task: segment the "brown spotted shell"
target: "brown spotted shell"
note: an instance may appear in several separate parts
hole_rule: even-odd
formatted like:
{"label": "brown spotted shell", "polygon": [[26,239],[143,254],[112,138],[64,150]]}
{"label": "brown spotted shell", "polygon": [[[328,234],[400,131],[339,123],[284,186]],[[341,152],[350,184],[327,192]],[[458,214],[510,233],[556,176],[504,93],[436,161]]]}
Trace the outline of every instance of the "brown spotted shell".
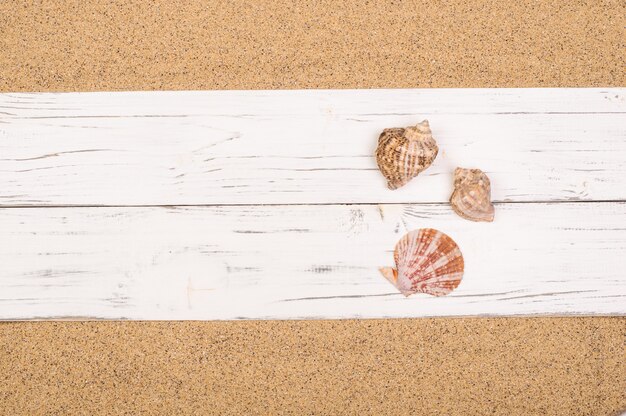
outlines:
{"label": "brown spotted shell", "polygon": [[490,222],[494,220],[494,207],[491,201],[491,191],[489,178],[479,169],[472,169],[456,168],[454,175],[454,190],[450,200],[453,209],[459,216],[472,221],[479,221]]}
{"label": "brown spotted shell", "polygon": [[405,296],[420,292],[436,296],[447,295],[460,284],[464,270],[464,260],[461,252],[454,240],[442,232],[434,229],[426,228],[412,231],[400,239],[395,248],[394,257],[396,268],[386,267],[380,268],[381,274]]}
{"label": "brown spotted shell", "polygon": [[416,125],[405,128],[391,128],[383,130],[378,141],[378,146],[375,153],[378,166],[381,172],[388,181],[387,185],[389,189],[396,189],[404,185],[432,164],[438,153],[438,146],[433,138],[427,119]]}

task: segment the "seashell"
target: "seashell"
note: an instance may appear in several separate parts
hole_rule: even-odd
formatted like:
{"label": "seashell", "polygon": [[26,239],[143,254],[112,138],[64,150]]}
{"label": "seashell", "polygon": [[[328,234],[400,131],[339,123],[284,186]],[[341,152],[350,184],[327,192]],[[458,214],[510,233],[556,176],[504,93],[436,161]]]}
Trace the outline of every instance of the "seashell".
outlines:
{"label": "seashell", "polygon": [[459,216],[472,221],[481,221],[490,222],[494,220],[494,207],[491,201],[490,179],[479,169],[472,169],[456,168],[454,174],[454,190],[451,196],[450,201],[453,209]]}
{"label": "seashell", "polygon": [[397,268],[385,267],[379,269],[383,276],[400,291],[403,295],[407,296],[419,292],[437,296],[447,295],[458,286],[462,278],[464,269],[464,261],[461,251],[452,238],[440,231],[428,228],[410,231],[395,245],[394,258]]}
{"label": "seashell", "polygon": [[438,153],[438,147],[432,136],[428,121],[424,120],[416,125],[405,128],[391,128],[383,130],[378,141],[378,146],[375,153],[378,166],[381,172],[388,181],[387,185],[389,189],[396,189],[404,185],[431,165]]}

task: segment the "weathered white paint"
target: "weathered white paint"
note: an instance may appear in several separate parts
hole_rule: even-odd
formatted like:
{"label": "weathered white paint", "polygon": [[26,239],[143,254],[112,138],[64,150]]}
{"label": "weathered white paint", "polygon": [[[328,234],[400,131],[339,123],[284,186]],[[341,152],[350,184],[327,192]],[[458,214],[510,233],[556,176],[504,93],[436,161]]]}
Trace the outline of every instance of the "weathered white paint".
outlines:
{"label": "weathered white paint", "polygon": [[[481,315],[582,314],[626,314],[626,186],[626,97],[624,88],[603,89],[525,89],[151,92],[42,94],[0,94],[0,319],[77,318],[187,319],[402,317]],[[435,227],[453,236],[465,254],[466,274],[460,287],[444,299],[418,295],[405,299],[378,274],[378,266],[392,265],[392,248],[405,231],[421,227]],[[428,117],[441,150],[435,164],[403,189],[388,191],[372,156],[382,128],[411,124]],[[455,166],[478,167],[489,173],[497,206],[494,224],[469,223],[454,215],[447,204]]]}
{"label": "weathered white paint", "polygon": [[[525,203],[497,205],[495,223],[472,223],[458,218],[447,205],[360,205],[184,207],[0,208],[0,319],[61,318],[199,319],[284,318],[358,318],[481,315],[585,314],[625,314],[626,203]],[[450,234],[459,244],[466,260],[466,274],[459,288],[447,297],[437,298],[418,294],[405,299],[376,271],[379,266],[392,265],[392,247],[407,230],[430,226]]]}
{"label": "weathered white paint", "polygon": [[[445,202],[450,194],[454,167],[479,167],[491,176],[495,201],[561,201],[626,200],[626,96],[624,88],[604,89],[494,89],[295,91],[239,91],[34,94],[0,94],[0,206],[261,204],[388,203]],[[428,117],[441,150],[433,166],[403,189],[388,191],[372,156],[382,128],[416,123]]]}

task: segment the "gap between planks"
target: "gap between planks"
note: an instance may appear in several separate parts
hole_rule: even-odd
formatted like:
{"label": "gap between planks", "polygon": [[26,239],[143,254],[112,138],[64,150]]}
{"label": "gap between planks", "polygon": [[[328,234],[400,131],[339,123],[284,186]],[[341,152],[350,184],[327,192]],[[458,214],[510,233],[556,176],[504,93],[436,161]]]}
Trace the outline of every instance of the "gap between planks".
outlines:
{"label": "gap between planks", "polygon": [[[414,203],[408,202],[356,202],[354,203],[262,203],[257,204],[253,203],[229,204],[177,204],[133,205],[74,205],[70,204],[66,205],[0,205],[0,210],[5,209],[51,208],[165,208],[208,207],[247,207],[251,206],[266,207],[308,206],[351,206],[374,205],[395,205],[402,206],[406,205],[427,206],[441,205],[444,206],[451,204],[440,202],[418,202]],[[523,201],[497,201],[493,202],[494,205],[499,206],[521,204],[575,204],[598,203],[615,203],[626,202],[626,199],[616,199],[614,200],[545,200]]]}

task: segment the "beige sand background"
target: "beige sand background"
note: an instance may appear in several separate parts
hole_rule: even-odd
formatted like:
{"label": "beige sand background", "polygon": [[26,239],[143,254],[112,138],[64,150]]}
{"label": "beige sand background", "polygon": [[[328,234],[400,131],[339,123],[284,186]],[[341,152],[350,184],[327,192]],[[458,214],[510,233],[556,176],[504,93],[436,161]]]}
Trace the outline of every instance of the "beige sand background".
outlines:
{"label": "beige sand background", "polygon": [[[0,415],[114,414],[205,414],[581,415],[613,415],[626,408],[626,318],[514,318],[508,319],[429,319],[407,320],[232,322],[37,322],[0,324]],[[6,1],[0,2],[0,91],[89,91],[106,90],[441,87],[546,87],[625,86],[624,19],[626,4],[622,1],[412,1],[108,1]]]}

